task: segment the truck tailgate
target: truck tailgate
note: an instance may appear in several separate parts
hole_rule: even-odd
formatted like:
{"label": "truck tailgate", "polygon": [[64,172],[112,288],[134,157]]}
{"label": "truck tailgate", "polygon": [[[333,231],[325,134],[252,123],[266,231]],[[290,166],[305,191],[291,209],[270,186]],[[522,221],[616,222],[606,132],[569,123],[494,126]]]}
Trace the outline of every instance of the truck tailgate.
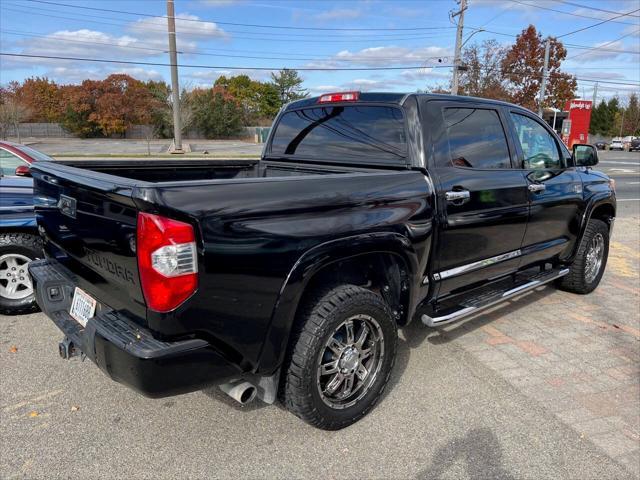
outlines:
{"label": "truck tailgate", "polygon": [[40,231],[46,238],[46,250],[48,255],[55,258],[77,277],[79,286],[103,304],[114,309],[129,311],[142,323],[146,317],[146,308],[139,277],[136,254],[136,233],[137,211],[132,195],[137,181],[129,179],[47,162],[39,162],[33,166],[35,212]]}

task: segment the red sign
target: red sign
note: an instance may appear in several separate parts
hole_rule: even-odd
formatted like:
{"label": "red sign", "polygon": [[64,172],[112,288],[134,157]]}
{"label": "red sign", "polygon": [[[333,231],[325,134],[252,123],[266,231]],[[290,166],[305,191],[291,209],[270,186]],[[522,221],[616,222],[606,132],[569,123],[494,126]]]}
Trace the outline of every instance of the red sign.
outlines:
{"label": "red sign", "polygon": [[565,106],[565,111],[569,111],[569,122],[570,127],[568,133],[563,131],[562,139],[566,145],[570,148],[577,143],[588,143],[588,135],[592,105],[592,101],[573,99],[575,100],[568,101]]}

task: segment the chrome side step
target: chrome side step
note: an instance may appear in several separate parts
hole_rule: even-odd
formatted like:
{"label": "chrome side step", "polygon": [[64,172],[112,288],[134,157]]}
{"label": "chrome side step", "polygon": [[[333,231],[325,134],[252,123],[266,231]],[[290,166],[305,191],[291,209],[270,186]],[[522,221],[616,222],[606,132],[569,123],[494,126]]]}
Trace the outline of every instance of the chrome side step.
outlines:
{"label": "chrome side step", "polygon": [[539,273],[529,278],[528,282],[503,292],[493,292],[489,295],[484,295],[480,297],[470,299],[461,304],[461,308],[452,313],[443,316],[435,317],[430,317],[426,314],[421,317],[422,322],[429,327],[435,327],[457,321],[461,319],[472,315],[501,302],[555,280],[568,274],[570,269],[551,270]]}

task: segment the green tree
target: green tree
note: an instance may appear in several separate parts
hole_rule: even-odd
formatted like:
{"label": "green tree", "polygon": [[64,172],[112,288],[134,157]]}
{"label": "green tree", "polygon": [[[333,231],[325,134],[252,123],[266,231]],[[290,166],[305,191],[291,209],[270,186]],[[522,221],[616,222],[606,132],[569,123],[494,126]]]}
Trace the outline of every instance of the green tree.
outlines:
{"label": "green tree", "polygon": [[593,134],[606,135],[607,133],[607,104],[603,99],[599,104],[593,108],[590,122],[589,133]]}
{"label": "green tree", "polygon": [[273,84],[256,81],[251,79],[246,75],[240,75],[232,77],[220,76],[213,86],[222,88],[233,96],[241,104],[243,111],[243,125],[270,124],[277,113],[280,107],[279,103],[278,92]]}
{"label": "green tree", "polygon": [[227,138],[239,134],[242,129],[242,109],[237,100],[223,88],[219,87],[215,87],[211,89],[197,89],[191,92],[190,97],[193,110],[193,125],[198,130],[207,138]]}
{"label": "green tree", "polygon": [[619,132],[617,128],[617,118],[620,118],[621,109],[619,99],[616,97],[612,97],[607,103],[607,107],[605,111],[602,134],[608,136],[617,136]]}
{"label": "green tree", "polygon": [[302,88],[303,81],[296,70],[288,69],[283,69],[276,73],[271,73],[272,83],[275,87],[279,95],[280,105],[288,104],[289,102],[308,97],[308,91]]}
{"label": "green tree", "polygon": [[623,136],[631,135],[636,136],[640,136],[640,111],[638,99],[638,95],[636,93],[632,93],[629,97],[629,101],[626,110],[625,108],[624,122],[622,126]]}

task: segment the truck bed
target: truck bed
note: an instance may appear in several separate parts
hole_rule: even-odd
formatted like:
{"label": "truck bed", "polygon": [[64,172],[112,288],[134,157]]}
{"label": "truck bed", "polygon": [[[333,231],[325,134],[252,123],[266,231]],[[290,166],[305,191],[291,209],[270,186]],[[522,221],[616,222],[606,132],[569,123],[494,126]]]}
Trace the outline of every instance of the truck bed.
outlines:
{"label": "truck bed", "polygon": [[75,160],[57,161],[56,163],[86,170],[149,183],[174,182],[201,180],[216,180],[258,178],[311,175],[338,173],[356,170],[355,168],[333,167],[325,165],[304,165],[288,163],[261,162],[256,159],[213,159],[209,160],[191,159],[169,159],[129,160],[95,159],[97,160]]}

